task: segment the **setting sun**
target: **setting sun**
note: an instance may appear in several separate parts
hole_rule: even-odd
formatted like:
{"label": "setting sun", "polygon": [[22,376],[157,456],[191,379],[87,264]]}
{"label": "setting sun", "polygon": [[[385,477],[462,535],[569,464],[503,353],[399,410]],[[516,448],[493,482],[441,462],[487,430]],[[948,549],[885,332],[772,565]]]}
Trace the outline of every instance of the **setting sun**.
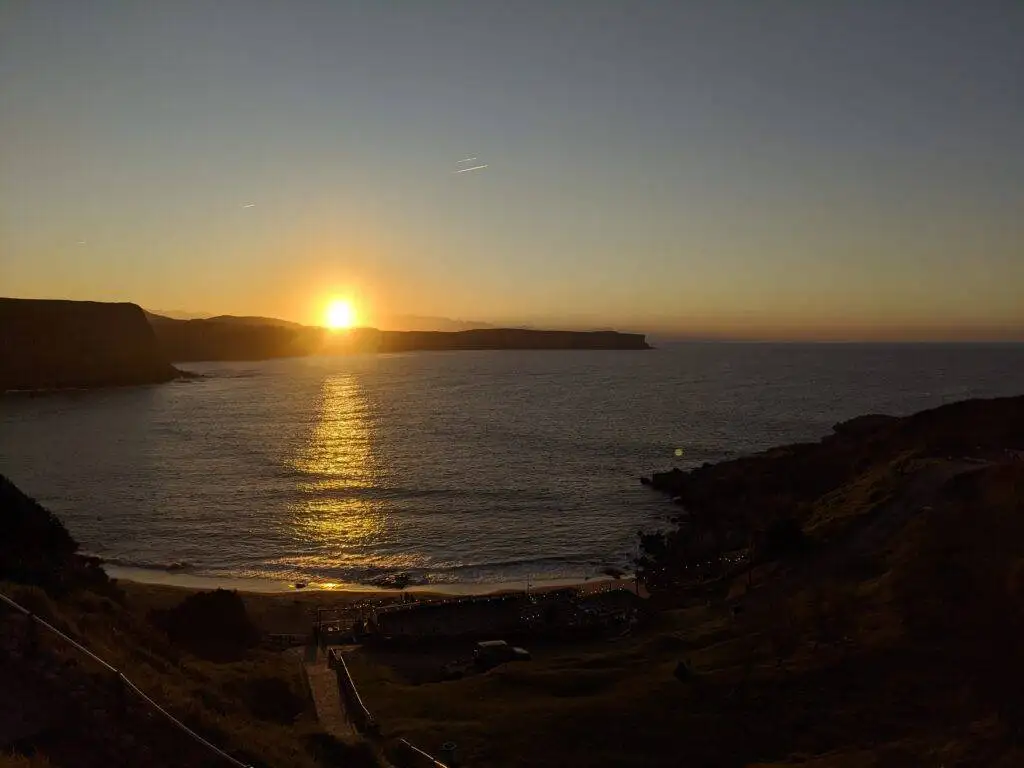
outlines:
{"label": "setting sun", "polygon": [[331,301],[326,310],[325,317],[325,323],[328,328],[335,330],[347,329],[353,327],[356,321],[356,313],[354,307],[349,301],[340,299]]}

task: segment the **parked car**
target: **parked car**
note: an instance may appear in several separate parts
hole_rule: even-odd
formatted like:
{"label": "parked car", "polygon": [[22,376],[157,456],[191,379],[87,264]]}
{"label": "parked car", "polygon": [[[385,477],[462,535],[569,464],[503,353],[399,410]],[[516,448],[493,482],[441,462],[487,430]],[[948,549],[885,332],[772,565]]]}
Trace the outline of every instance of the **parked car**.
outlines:
{"label": "parked car", "polygon": [[503,640],[477,642],[473,655],[474,662],[478,667],[489,669],[504,663],[512,661],[527,661],[531,659],[530,653],[523,648],[511,646]]}

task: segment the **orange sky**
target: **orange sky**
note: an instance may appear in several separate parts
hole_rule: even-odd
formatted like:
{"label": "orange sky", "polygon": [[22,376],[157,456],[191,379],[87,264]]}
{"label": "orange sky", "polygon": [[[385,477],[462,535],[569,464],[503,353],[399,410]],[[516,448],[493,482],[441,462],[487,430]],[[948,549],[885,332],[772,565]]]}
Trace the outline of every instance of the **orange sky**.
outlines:
{"label": "orange sky", "polygon": [[[544,3],[355,4],[318,0],[143,4],[132,9],[64,1],[6,5],[0,22],[0,295],[133,301],[151,309],[262,315],[318,324],[331,297],[351,296],[364,323],[395,314],[438,316],[500,324],[619,328],[661,334],[771,338],[1024,338],[1024,101],[1019,97],[1024,6],[1009,4],[910,5],[873,2],[807,7],[694,3],[615,4],[584,0]],[[460,174],[466,157],[488,167]]]}

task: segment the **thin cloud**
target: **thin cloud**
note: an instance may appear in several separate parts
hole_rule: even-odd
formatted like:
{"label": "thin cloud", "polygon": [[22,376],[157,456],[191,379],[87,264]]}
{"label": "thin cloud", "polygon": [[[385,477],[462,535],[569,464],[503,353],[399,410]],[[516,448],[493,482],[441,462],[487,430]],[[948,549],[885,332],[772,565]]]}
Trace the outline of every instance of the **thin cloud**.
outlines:
{"label": "thin cloud", "polygon": [[242,208],[250,208],[255,207],[255,203],[248,203],[242,205]]}
{"label": "thin cloud", "polygon": [[489,167],[486,163],[481,165],[479,165],[454,171],[454,173],[459,174],[477,170]]}
{"label": "thin cloud", "polygon": [[457,161],[457,164],[461,164],[463,163],[470,162],[478,160],[478,157],[473,156],[475,157],[470,157]]}

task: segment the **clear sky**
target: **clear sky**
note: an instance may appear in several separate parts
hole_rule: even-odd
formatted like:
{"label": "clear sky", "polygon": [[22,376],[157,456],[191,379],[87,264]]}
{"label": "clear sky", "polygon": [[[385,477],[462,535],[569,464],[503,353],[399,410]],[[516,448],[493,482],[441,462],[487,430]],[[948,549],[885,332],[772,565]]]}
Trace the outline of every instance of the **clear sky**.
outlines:
{"label": "clear sky", "polygon": [[383,313],[434,315],[501,323],[591,326],[711,335],[871,338],[1024,337],[1024,2],[868,0],[846,2],[591,0],[141,0],[137,2],[0,0],[0,295],[134,301],[149,308],[266,315],[317,323],[329,296],[352,296],[363,319]]}

